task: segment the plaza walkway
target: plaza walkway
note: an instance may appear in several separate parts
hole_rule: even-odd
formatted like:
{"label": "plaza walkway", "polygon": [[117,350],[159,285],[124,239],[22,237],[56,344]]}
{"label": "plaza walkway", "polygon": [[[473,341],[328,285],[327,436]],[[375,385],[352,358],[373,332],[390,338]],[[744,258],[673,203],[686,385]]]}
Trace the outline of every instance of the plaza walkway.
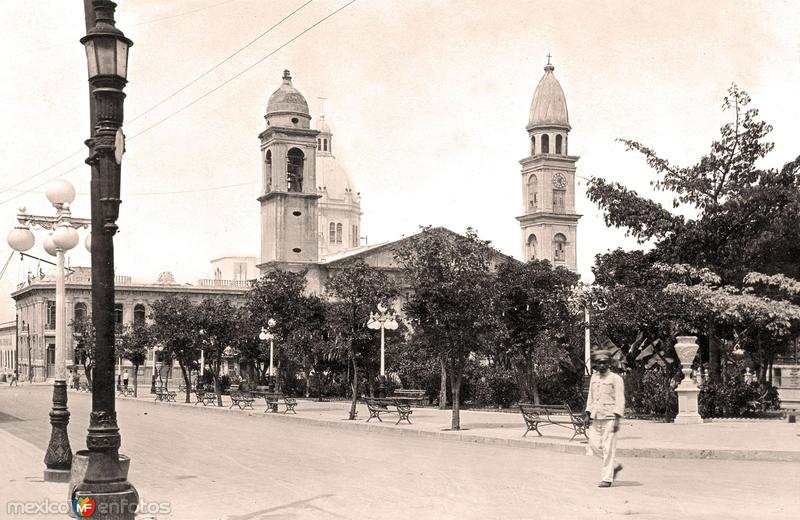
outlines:
{"label": "plaza walkway", "polygon": [[[194,403],[194,395],[190,396],[192,404],[184,404],[185,394],[178,394],[177,403],[156,402],[147,387],[137,400],[150,402],[155,406],[174,406],[195,408],[198,413],[230,413],[243,414],[266,420],[291,421],[331,428],[350,428],[384,433],[390,435],[406,435],[447,439],[470,442],[550,450],[581,455],[585,450],[585,439],[578,437],[571,441],[572,429],[553,425],[542,427],[543,437],[531,432],[523,438],[526,429],[519,409],[491,411],[461,410],[461,431],[449,431],[452,412],[429,407],[414,408],[410,424],[403,422],[395,426],[397,414],[382,415],[383,423],[374,418],[368,422],[369,413],[365,405],[359,402],[357,406],[358,416],[355,421],[347,420],[350,403],[338,400],[321,402],[311,399],[298,399],[297,414],[283,414],[283,404],[278,413],[263,413],[266,407],[262,398],[254,403],[254,410],[241,410],[236,407],[230,408],[231,400],[223,395],[223,408]],[[688,425],[625,419],[622,423],[617,443],[619,456],[624,457],[783,461],[800,462],[800,423],[790,423],[785,419],[718,419],[700,424]]]}

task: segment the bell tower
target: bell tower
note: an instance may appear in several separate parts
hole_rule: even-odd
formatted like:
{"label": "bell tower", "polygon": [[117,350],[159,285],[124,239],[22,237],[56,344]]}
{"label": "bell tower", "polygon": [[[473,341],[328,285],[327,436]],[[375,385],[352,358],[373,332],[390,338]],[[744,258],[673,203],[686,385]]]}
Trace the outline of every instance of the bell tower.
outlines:
{"label": "bell tower", "polygon": [[318,261],[318,199],[315,162],[318,131],[310,128],[310,117],[308,105],[302,94],[293,86],[290,73],[286,69],[283,76],[283,83],[269,98],[265,116],[267,127],[259,136],[261,142],[262,184],[261,195],[257,198],[261,205],[261,272],[275,267],[302,269],[307,265]]}
{"label": "bell tower", "polygon": [[536,88],[529,113],[529,122],[526,128],[529,136],[530,155],[521,160],[521,182],[523,205],[522,215],[517,218],[521,227],[521,245],[523,261],[548,259],[554,267],[562,266],[576,272],[577,264],[577,224],[580,217],[575,210],[575,165],[579,158],[568,154],[568,136],[570,129],[566,101],[562,88],[553,73],[555,67],[550,63],[548,55],[548,62],[544,69],[545,73]]}

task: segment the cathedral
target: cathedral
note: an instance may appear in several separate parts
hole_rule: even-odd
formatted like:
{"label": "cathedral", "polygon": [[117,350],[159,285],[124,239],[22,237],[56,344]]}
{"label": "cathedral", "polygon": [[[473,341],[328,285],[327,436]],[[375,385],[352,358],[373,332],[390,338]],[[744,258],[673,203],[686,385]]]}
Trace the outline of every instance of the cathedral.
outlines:
{"label": "cathedral", "polygon": [[[399,241],[363,247],[360,242],[361,224],[360,195],[347,172],[335,158],[333,134],[323,114],[313,129],[307,100],[294,86],[288,69],[279,87],[269,98],[265,115],[266,129],[259,134],[262,170],[261,192],[259,197],[261,234],[260,261],[256,267],[262,274],[274,269],[308,270],[309,291],[319,292],[331,272],[359,257],[374,267],[395,268],[393,252]],[[565,94],[553,73],[554,67],[548,61],[544,75],[535,90],[528,118],[529,155],[521,161],[522,215],[516,218],[520,223],[522,260],[547,259],[554,265],[576,270],[577,223],[580,217],[575,210],[575,177],[577,157],[568,154],[568,136],[570,129]]]}

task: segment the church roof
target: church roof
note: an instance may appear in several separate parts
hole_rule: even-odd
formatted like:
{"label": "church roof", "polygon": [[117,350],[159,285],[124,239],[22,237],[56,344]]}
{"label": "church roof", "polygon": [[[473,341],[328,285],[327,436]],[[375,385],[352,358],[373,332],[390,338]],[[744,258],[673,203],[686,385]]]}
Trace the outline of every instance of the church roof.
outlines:
{"label": "church roof", "polygon": [[266,114],[292,113],[310,116],[307,102],[303,95],[292,85],[291,76],[289,70],[284,70],[283,82],[279,88],[270,96],[267,106]]}
{"label": "church roof", "polygon": [[562,87],[553,74],[554,66],[548,63],[544,68],[545,73],[536,88],[530,108],[528,128],[558,126],[570,128],[566,100]]}

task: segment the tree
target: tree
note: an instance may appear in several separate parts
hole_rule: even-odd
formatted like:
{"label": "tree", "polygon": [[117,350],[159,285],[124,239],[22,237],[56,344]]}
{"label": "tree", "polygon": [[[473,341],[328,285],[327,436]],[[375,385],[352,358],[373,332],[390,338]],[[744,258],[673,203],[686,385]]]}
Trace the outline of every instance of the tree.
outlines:
{"label": "tree", "polygon": [[[732,112],[733,120],[722,127],[720,139],[712,142],[710,151],[692,166],[679,167],[660,157],[654,150],[633,140],[622,140],[627,149],[640,152],[660,177],[653,185],[657,189],[674,193],[673,207],[689,208],[697,215],[692,219],[677,215],[617,183],[609,183],[601,178],[594,178],[589,182],[588,197],[604,210],[606,224],[624,228],[641,242],[654,241],[653,258],[666,264],[687,264],[697,268],[709,268],[720,276],[722,284],[740,287],[746,273],[754,271],[772,275],[781,273],[793,277],[800,273],[800,157],[779,169],[762,169],[756,164],[772,150],[773,144],[762,141],[771,130],[771,126],[757,119],[758,110],[746,108],[750,101],[748,94],[733,84],[723,102],[723,110]],[[712,379],[718,378],[720,340],[713,323],[708,323],[704,331],[709,337],[709,369]]]}
{"label": "tree", "polygon": [[200,342],[196,308],[186,296],[170,295],[153,303],[151,316],[153,320],[152,331],[154,339],[163,345],[165,350],[172,358],[178,360],[186,388],[185,395],[185,402],[190,403],[191,382],[189,375],[190,370],[198,364],[200,351]]}
{"label": "tree", "polygon": [[499,266],[497,273],[497,309],[500,313],[501,330],[497,352],[506,365],[517,370],[520,394],[536,404],[540,403],[538,381],[541,371],[559,365],[559,360],[571,364],[569,347],[572,339],[568,333],[573,327],[568,327],[575,319],[570,310],[569,301],[571,289],[578,281],[578,275],[562,267],[553,268],[547,260],[541,261],[533,260],[526,264],[511,262]]}
{"label": "tree", "polygon": [[[195,317],[194,326],[197,327],[196,333],[205,349],[207,359],[210,361],[215,393],[217,397],[218,407],[222,407],[222,389],[220,383],[220,374],[224,358],[228,356],[239,356],[236,347],[237,333],[240,315],[228,299],[220,298],[209,298],[202,301],[195,309]],[[187,387],[191,386],[187,381]]]}
{"label": "tree", "polygon": [[153,340],[150,328],[146,323],[135,323],[132,325],[126,326],[123,332],[119,337],[119,341],[117,345],[117,355],[130,361],[134,367],[134,396],[138,396],[138,369],[145,363],[147,355],[147,350],[153,345]]}
{"label": "tree", "polygon": [[[266,326],[269,319],[275,319],[275,326],[270,329],[274,336],[275,356],[277,360],[277,392],[281,387],[281,369],[286,363],[286,353],[295,349],[294,341],[303,341],[302,332],[308,330],[310,315],[314,312],[311,308],[314,304],[311,297],[305,296],[306,278],[306,271],[296,273],[282,270],[275,270],[266,274],[254,284],[253,288],[248,294],[247,301],[245,305],[250,314],[251,322],[258,330]],[[268,362],[268,345],[262,345],[267,351],[266,361]],[[256,331],[254,337],[259,336]]]}
{"label": "tree", "polygon": [[388,305],[397,294],[396,288],[385,273],[368,265],[360,258],[331,276],[325,286],[326,293],[332,298],[328,305],[328,314],[330,355],[334,358],[347,360],[352,371],[350,380],[352,393],[352,398],[349,419],[355,420],[359,385],[359,367],[375,348],[377,334],[365,326],[370,313],[374,311],[379,303]]}
{"label": "tree", "polygon": [[480,356],[486,349],[487,340],[497,326],[493,311],[496,298],[496,289],[491,269],[494,252],[487,241],[480,240],[473,229],[468,228],[465,237],[441,228],[424,227],[422,232],[406,241],[396,253],[396,258],[405,271],[406,285],[413,291],[404,307],[406,315],[411,319],[415,329],[437,340],[427,344],[445,359],[450,380],[453,406],[451,425],[452,430],[460,430],[460,389],[467,360],[471,355]]}
{"label": "tree", "polygon": [[77,342],[76,351],[78,358],[84,366],[84,372],[86,376],[89,387],[92,387],[96,340],[95,332],[90,315],[86,315],[82,319],[74,320],[71,324],[73,335]]}

